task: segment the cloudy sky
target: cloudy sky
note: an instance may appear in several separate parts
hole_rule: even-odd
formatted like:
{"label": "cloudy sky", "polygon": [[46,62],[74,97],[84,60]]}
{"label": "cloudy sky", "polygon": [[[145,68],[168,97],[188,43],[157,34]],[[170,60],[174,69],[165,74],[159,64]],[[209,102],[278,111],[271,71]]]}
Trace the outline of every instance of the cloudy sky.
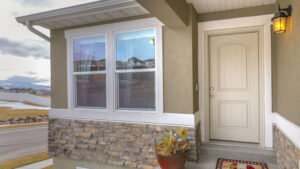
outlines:
{"label": "cloudy sky", "polygon": [[[16,22],[15,17],[60,8],[79,4],[94,1],[96,0],[0,0],[0,19],[1,23],[0,32],[0,86],[6,84],[22,83],[27,84],[50,85],[50,54],[49,43],[31,32],[24,26]],[[44,33],[49,35],[49,31],[43,28]]]}

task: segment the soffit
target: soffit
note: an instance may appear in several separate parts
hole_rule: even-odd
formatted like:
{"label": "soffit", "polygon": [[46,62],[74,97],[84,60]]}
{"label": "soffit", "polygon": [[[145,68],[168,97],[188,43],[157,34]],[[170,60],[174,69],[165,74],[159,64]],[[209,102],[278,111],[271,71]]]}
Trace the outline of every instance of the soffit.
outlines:
{"label": "soffit", "polygon": [[186,0],[187,2],[193,4],[198,14],[199,13],[203,13],[216,12],[230,10],[243,8],[259,6],[267,5],[276,3],[276,0]]}
{"label": "soffit", "polygon": [[25,25],[28,20],[32,25],[36,25],[41,26],[48,29],[55,29],[74,26],[106,21],[118,19],[122,18],[131,17],[142,15],[149,14],[149,12],[133,0],[103,0],[99,1],[63,8],[44,12],[35,14],[18,17],[15,19],[20,23]]}

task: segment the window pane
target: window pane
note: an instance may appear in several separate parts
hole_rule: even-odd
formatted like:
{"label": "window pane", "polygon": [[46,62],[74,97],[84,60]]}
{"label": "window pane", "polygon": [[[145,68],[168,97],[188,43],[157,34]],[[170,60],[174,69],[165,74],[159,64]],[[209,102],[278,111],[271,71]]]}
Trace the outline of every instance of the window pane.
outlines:
{"label": "window pane", "polygon": [[76,84],[76,91],[77,97],[76,103],[77,103],[76,107],[106,107],[106,78],[105,74],[94,74],[90,75],[77,75],[75,76]]}
{"label": "window pane", "polygon": [[151,30],[146,30],[134,32],[121,33],[116,35],[116,64],[117,70],[131,69],[154,68],[155,66],[155,49],[154,45],[155,41],[155,30],[153,29],[149,29]]}
{"label": "window pane", "polygon": [[118,80],[118,91],[119,95],[118,108],[121,109],[150,109],[154,110],[155,108],[155,73],[153,72],[140,72],[138,73],[119,73],[117,74]]}
{"label": "window pane", "polygon": [[75,72],[79,72],[98,71],[105,70],[106,57],[105,36],[100,36],[96,37],[92,37],[76,39],[73,42],[74,63],[74,70]]}

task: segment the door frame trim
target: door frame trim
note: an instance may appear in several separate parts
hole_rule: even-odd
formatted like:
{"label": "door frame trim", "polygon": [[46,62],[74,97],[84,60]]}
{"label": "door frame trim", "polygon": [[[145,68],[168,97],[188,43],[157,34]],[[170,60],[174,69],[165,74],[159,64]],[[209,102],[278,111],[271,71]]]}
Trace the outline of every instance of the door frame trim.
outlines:
{"label": "door frame trim", "polygon": [[272,129],[273,118],[272,113],[272,95],[271,72],[271,19],[274,15],[264,15],[260,16],[246,17],[214,21],[204,22],[198,23],[198,70],[199,76],[198,80],[199,86],[199,116],[201,124],[201,142],[209,142],[210,127],[209,122],[210,122],[209,115],[209,66],[208,43],[208,37],[214,35],[239,33],[258,32],[259,34],[259,84],[260,92],[259,90],[260,124],[260,146],[271,148],[273,147]]}

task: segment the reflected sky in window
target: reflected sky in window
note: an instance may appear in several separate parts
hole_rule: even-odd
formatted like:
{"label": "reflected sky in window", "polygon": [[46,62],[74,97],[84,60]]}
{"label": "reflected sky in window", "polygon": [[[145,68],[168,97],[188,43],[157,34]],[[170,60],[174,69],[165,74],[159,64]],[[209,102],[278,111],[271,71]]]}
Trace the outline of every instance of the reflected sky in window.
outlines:
{"label": "reflected sky in window", "polygon": [[150,30],[146,30],[116,34],[116,62],[117,69],[128,69],[149,68],[154,68],[155,66],[155,45],[154,47],[155,30],[153,29],[148,29]]}
{"label": "reflected sky in window", "polygon": [[74,71],[76,72],[89,71],[96,71],[105,70],[106,51],[105,42],[105,36],[103,35],[104,36],[92,37],[91,37],[76,39],[73,41],[74,45]]}
{"label": "reflected sky in window", "polygon": [[74,43],[74,54],[75,60],[81,60],[90,59],[98,61],[99,60],[105,59],[105,36],[100,36],[96,37],[91,37],[85,38],[75,39],[73,43]]}

